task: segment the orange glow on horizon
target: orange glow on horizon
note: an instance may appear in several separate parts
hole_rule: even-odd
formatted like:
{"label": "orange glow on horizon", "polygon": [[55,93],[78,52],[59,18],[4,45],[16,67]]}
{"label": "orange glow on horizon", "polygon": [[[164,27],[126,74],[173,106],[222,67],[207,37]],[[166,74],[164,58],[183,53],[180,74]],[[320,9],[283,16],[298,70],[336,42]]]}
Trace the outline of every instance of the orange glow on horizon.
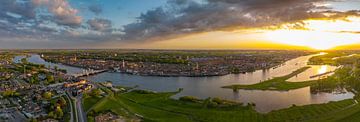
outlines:
{"label": "orange glow on horizon", "polygon": [[331,49],[338,46],[344,45],[355,44],[360,42],[360,17],[349,17],[344,20],[310,20],[304,21],[305,25],[304,30],[297,30],[289,29],[285,28],[267,32],[266,35],[267,39],[276,42],[295,45],[311,47],[311,48],[319,50],[324,50]]}
{"label": "orange glow on horizon", "polygon": [[[348,17],[348,18],[336,20],[306,20],[301,23],[305,23],[303,29],[296,29],[288,28],[292,24],[282,26],[275,30],[271,30],[262,28],[244,29],[239,29],[232,31],[215,31],[184,35],[179,37],[160,41],[153,41],[149,43],[145,43],[132,45],[124,45],[127,47],[158,49],[286,49],[307,49],[324,50],[333,49],[338,46],[356,44],[360,44],[360,17]],[[114,43],[108,44],[114,46]]]}

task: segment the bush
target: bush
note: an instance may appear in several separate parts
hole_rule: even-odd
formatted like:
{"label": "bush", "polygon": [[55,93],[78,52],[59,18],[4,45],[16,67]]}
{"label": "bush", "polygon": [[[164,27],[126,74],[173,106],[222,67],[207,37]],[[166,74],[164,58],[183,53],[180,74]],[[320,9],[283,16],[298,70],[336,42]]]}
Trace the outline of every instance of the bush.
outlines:
{"label": "bush", "polygon": [[201,100],[195,97],[191,96],[184,96],[179,98],[180,101],[193,102],[200,102]]}
{"label": "bush", "polygon": [[21,95],[17,92],[12,90],[8,90],[6,91],[5,91],[1,93],[3,95],[1,96],[7,97],[12,97]]}
{"label": "bush", "polygon": [[155,92],[144,90],[133,90],[133,92],[141,94],[154,94]]}
{"label": "bush", "polygon": [[95,89],[91,91],[91,95],[97,97],[99,97],[101,93],[101,90],[99,89]]}
{"label": "bush", "polygon": [[45,99],[50,99],[52,97],[52,93],[50,92],[45,92],[44,91],[43,96]]}

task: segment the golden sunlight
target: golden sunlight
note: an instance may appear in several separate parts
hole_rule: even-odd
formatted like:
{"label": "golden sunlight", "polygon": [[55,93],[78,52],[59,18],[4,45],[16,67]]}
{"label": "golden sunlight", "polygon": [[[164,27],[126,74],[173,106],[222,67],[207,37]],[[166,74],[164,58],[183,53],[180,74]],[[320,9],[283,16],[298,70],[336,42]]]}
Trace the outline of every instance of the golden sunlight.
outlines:
{"label": "golden sunlight", "polygon": [[323,74],[327,72],[327,65],[323,65],[318,69],[317,73],[319,74]]}
{"label": "golden sunlight", "polygon": [[305,25],[303,30],[299,30],[283,28],[278,30],[270,31],[266,33],[266,38],[272,41],[277,42],[288,44],[303,46],[307,46],[316,49],[321,50],[330,49],[336,47],[336,46],[352,44],[360,42],[360,18],[350,17],[342,20],[308,20],[304,21]]}

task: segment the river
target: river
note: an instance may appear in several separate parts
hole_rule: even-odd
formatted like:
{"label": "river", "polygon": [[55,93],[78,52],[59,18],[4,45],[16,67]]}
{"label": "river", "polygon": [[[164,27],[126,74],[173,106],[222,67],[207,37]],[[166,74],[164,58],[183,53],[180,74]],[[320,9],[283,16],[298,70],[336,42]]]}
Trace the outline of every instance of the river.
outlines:
{"label": "river", "polygon": [[[223,76],[205,77],[168,77],[148,76],[144,76],[107,72],[85,78],[91,81],[99,82],[108,81],[113,81],[113,85],[132,86],[138,85],[140,90],[141,89],[151,90],[160,92],[163,91],[174,91],[179,88],[183,88],[182,92],[172,97],[174,98],[178,98],[185,95],[200,97],[198,98],[218,97],[245,103],[256,103],[255,109],[259,112],[264,113],[292,106],[293,104],[300,105],[326,103],[330,101],[337,101],[351,98],[355,95],[351,92],[339,93],[324,93],[310,94],[310,87],[303,88],[287,91],[274,91],[252,90],[239,90],[237,93],[230,89],[220,88],[223,86],[235,84],[252,84],[276,77],[288,74],[302,67],[307,66],[307,62],[311,57],[319,54],[303,56],[288,61],[278,67],[265,70],[258,70],[252,73],[238,74],[231,74]],[[44,64],[51,67],[56,66],[67,70],[69,74],[78,73],[83,69],[64,65],[46,62],[38,55],[31,55],[28,59],[29,62],[40,64]],[[308,76],[315,75],[318,73],[323,73],[317,70],[325,70],[320,67],[327,67],[326,70],[334,70],[336,67],[324,65],[325,66],[313,66],[308,70],[291,79],[311,80]],[[22,58],[19,56],[14,59],[15,61]]]}

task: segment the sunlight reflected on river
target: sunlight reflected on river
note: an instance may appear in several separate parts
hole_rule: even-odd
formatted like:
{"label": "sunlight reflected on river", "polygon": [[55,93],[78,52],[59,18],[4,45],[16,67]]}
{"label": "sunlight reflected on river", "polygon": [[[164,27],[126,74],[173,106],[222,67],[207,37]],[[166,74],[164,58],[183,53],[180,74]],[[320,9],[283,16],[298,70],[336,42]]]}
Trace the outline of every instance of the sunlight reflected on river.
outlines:
{"label": "sunlight reflected on river", "polygon": [[[324,77],[332,75],[334,73],[327,73],[333,71],[337,68],[336,66],[324,65],[311,65],[311,68],[310,68],[303,72],[287,80],[287,81],[292,82],[299,82],[312,80],[316,80],[320,78],[324,78]],[[320,75],[322,76],[317,77],[313,77],[317,75]],[[321,75],[321,74],[325,74],[323,75]]]}
{"label": "sunlight reflected on river", "polygon": [[318,70],[317,74],[323,74],[329,71],[327,70],[328,68],[328,66],[326,65],[322,65]]}

